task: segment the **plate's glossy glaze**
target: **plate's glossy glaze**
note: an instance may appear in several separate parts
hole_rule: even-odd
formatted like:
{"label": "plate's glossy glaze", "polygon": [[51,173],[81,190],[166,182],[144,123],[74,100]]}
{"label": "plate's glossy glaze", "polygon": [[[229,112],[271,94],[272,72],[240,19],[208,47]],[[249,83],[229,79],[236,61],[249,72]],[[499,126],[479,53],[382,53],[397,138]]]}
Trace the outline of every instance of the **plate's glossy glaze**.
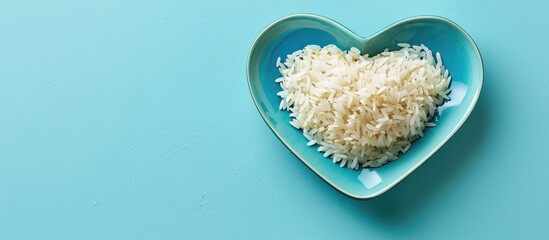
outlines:
{"label": "plate's glossy glaze", "polygon": [[[262,117],[279,139],[307,166],[335,188],[349,196],[356,198],[371,198],[379,195],[391,188],[423,163],[451,137],[465,121],[474,107],[481,90],[483,79],[483,68],[480,54],[475,44],[468,34],[456,24],[444,18],[433,16],[422,16],[405,19],[385,28],[372,36],[364,38],[359,36],[332,20],[316,15],[299,14],[286,17],[276,21],[263,30],[254,43],[249,54],[247,66],[248,82],[252,97]],[[285,60],[285,56],[309,44],[323,45],[334,44],[346,51],[351,47],[359,48],[362,53],[376,54],[387,48],[394,50],[398,48],[396,44],[401,42],[415,44],[424,44],[434,52],[440,52],[444,63],[452,78],[451,100],[439,108],[440,116],[437,117],[437,127],[427,129],[424,137],[414,142],[408,152],[400,155],[398,160],[377,168],[369,168],[357,170],[342,168],[316,151],[316,147],[308,147],[301,131],[294,128],[289,123],[289,112],[278,110],[280,99],[276,94],[281,88],[274,80],[281,76],[275,65],[278,56]]]}

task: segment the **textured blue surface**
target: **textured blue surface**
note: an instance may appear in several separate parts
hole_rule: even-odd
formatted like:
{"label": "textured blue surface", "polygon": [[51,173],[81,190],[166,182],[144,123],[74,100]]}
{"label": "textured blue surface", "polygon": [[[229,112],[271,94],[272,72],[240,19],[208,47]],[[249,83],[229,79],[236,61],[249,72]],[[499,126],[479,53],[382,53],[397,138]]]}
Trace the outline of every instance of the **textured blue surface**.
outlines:
{"label": "textured blue surface", "polygon": [[[312,238],[455,239],[549,239],[549,187],[547,147],[549,114],[544,105],[549,88],[547,48],[548,31],[538,27],[549,24],[545,2],[493,1],[352,1],[337,9],[333,2],[257,1],[146,1],[81,1],[0,1],[0,239],[173,239]],[[246,85],[245,64],[249,48],[257,34],[272,21],[289,14],[301,12],[320,14],[336,20],[361,35],[368,35],[395,21],[409,16],[432,14],[450,18],[469,32],[480,48],[485,66],[485,83],[477,106],[461,130],[427,162],[397,186],[378,198],[366,201],[353,200],[334,190],[295,158],[272,134],[255,109]]]}

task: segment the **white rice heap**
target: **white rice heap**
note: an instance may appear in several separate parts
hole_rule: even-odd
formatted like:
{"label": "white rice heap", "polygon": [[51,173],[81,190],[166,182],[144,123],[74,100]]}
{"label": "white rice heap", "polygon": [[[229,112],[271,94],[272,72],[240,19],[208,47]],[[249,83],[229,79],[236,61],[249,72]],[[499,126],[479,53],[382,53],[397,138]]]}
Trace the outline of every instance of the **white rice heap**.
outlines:
{"label": "white rice heap", "polygon": [[283,77],[276,79],[283,90],[276,94],[281,97],[280,109],[291,111],[291,125],[298,129],[302,129],[304,135],[308,140],[307,146],[318,145],[318,151],[323,152],[325,157],[331,157],[334,163],[339,162],[341,167],[345,166],[354,169],[361,167],[376,167],[397,159],[399,153],[407,151],[415,139],[422,137],[425,127],[435,127],[434,123],[428,122],[435,114],[437,106],[441,105],[450,92],[449,86],[451,79],[444,67],[439,53],[436,53],[436,63],[431,51],[425,45],[415,46],[400,42],[398,51],[385,51],[373,57],[361,55],[359,49],[353,48],[344,52],[334,45],[320,46],[310,45],[288,56],[283,64],[279,57],[276,64]]}

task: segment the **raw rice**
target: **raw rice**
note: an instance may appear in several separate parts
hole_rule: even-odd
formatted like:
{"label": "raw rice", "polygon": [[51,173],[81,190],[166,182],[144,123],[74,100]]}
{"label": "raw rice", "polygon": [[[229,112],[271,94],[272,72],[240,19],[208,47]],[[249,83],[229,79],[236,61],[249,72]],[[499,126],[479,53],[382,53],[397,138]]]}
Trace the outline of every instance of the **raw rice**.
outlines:
{"label": "raw rice", "polygon": [[424,45],[414,46],[404,43],[399,43],[400,51],[385,51],[372,57],[362,55],[356,47],[344,52],[334,45],[320,46],[310,45],[289,55],[283,62],[278,57],[276,65],[283,77],[276,79],[283,90],[276,94],[281,97],[280,109],[289,111],[291,119],[290,124],[294,127],[302,130],[309,146],[315,146],[335,163],[354,169],[361,167],[376,167],[397,159],[399,154],[408,151],[413,140],[423,136],[425,127],[435,127],[430,120],[436,113],[436,108],[444,102],[450,92],[449,86],[451,78],[442,64],[442,59],[439,53],[434,54]]}

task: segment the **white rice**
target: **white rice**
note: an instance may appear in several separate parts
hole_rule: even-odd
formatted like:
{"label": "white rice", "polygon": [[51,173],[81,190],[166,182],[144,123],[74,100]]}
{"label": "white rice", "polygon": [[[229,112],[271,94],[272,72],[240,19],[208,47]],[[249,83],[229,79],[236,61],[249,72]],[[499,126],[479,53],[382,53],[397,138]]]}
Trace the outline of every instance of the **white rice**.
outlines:
{"label": "white rice", "polygon": [[276,79],[283,90],[276,95],[281,97],[280,109],[291,111],[291,126],[302,130],[309,146],[317,145],[320,152],[324,152],[324,157],[331,157],[333,162],[356,170],[360,167],[376,167],[397,159],[399,153],[408,151],[413,140],[423,136],[424,127],[435,127],[434,123],[428,122],[436,114],[436,108],[444,102],[450,92],[449,86],[451,78],[442,64],[442,59],[439,53],[434,54],[424,45],[414,46],[404,43],[399,43],[400,50],[391,52],[387,50],[375,56],[361,55],[359,49],[353,48],[344,52],[334,45],[320,46],[310,45],[287,56],[283,63],[279,57],[276,64],[283,77]]}

